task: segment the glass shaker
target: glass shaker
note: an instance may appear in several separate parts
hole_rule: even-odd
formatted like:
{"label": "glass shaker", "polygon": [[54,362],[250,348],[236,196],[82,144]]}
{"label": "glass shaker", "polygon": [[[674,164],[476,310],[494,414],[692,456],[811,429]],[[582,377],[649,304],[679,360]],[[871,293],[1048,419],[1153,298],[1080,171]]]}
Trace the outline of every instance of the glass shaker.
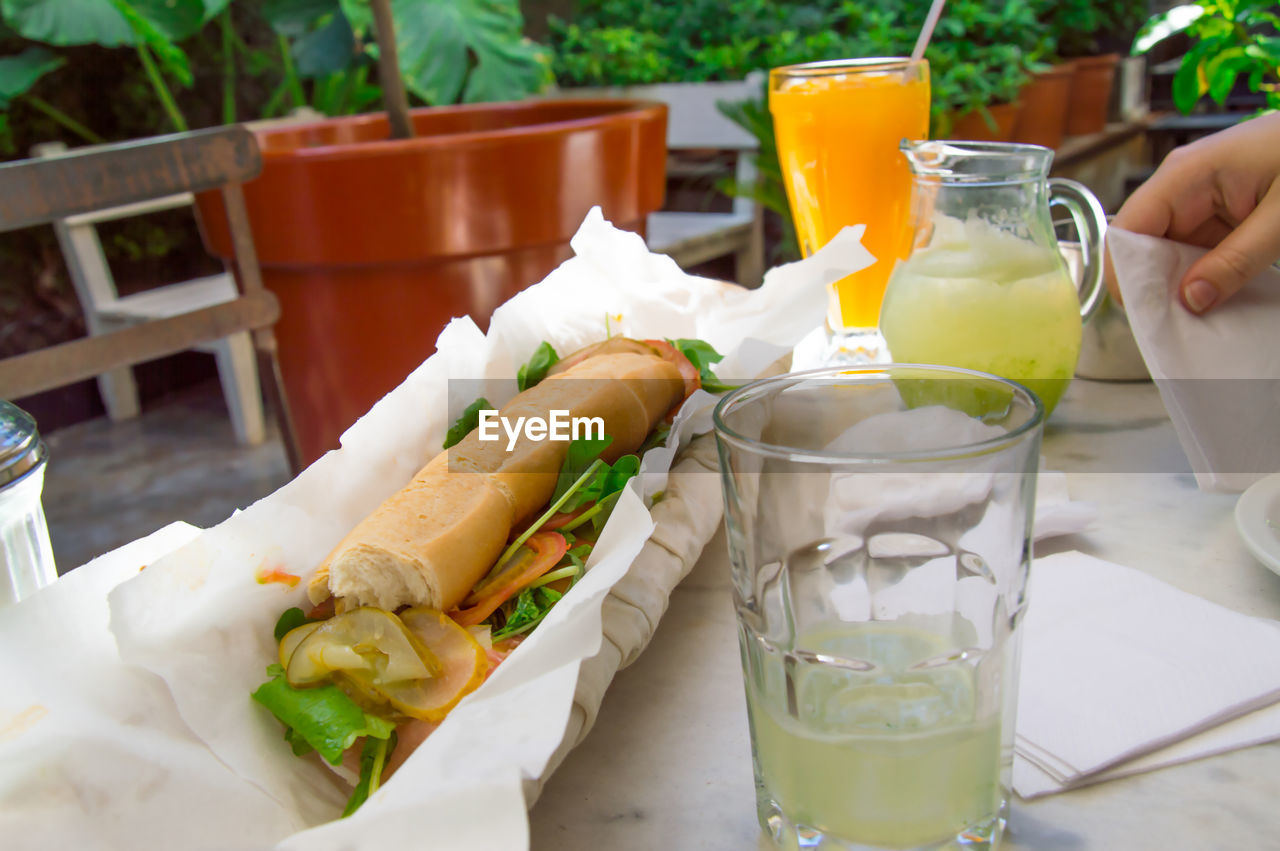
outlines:
{"label": "glass shaker", "polygon": [[56,580],[57,574],[41,500],[48,451],[38,434],[34,418],[8,401],[0,400],[0,606],[16,602]]}

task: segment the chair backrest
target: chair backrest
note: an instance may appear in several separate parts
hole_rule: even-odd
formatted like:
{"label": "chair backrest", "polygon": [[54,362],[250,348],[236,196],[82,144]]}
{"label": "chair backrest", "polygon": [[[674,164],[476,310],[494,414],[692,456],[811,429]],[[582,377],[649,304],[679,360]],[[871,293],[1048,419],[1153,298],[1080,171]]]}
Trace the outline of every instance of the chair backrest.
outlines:
{"label": "chair backrest", "polygon": [[[150,200],[101,209],[53,220],[52,225],[78,299],[84,310],[86,322],[91,332],[97,333],[100,324],[98,313],[115,307],[119,296],[107,259],[96,229],[98,223],[190,206],[195,198],[191,193],[184,192]],[[65,156],[71,153],[64,142],[55,141],[34,145],[31,150],[32,156],[38,158]]]}
{"label": "chair backrest", "polygon": [[0,232],[38,225],[107,208],[134,205],[182,193],[221,189],[234,242],[241,296],[226,303],[0,360],[0,398],[17,398],[89,378],[111,369],[148,361],[245,330],[253,330],[260,351],[274,346],[271,327],[280,314],[277,300],[263,288],[240,184],[260,172],[262,160],[252,133],[237,125],[125,143],[82,148],[61,156],[0,164]]}

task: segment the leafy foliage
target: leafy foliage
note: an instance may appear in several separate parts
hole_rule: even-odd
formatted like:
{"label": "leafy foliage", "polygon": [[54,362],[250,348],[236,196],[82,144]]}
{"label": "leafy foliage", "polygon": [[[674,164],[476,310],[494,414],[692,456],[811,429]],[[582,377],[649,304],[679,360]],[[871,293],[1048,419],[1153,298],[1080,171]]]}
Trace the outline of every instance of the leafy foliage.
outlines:
{"label": "leafy foliage", "polygon": [[1058,51],[1060,56],[1068,58],[1095,55],[1112,51],[1129,42],[1142,24],[1148,13],[1148,0],[1037,0],[1040,18],[1047,24],[1058,39]]}
{"label": "leafy foliage", "polygon": [[27,92],[41,77],[65,64],[65,59],[42,47],[31,47],[16,56],[8,56],[0,58],[0,109],[7,109],[13,99]]}
{"label": "leafy foliage", "polygon": [[1250,91],[1264,96],[1267,110],[1280,109],[1280,18],[1273,0],[1200,0],[1194,4],[1175,7],[1150,18],[1135,39],[1134,53],[1146,52],[1159,41],[1150,36],[1162,34],[1166,37],[1184,31],[1192,40],[1192,48],[1184,55],[1173,81],[1173,99],[1179,111],[1189,115],[1206,94],[1217,104],[1223,105],[1239,80],[1244,79]]}
{"label": "leafy foliage", "polygon": [[[220,45],[213,60],[220,68],[222,121],[236,120],[237,86],[246,83],[257,90],[263,78],[275,78],[265,98],[257,98],[253,118],[279,116],[292,107],[307,106],[328,114],[346,114],[373,108],[382,95],[373,72],[378,54],[368,0],[266,0],[231,4],[231,0],[0,0],[5,25],[28,43],[22,53],[0,59],[0,109],[26,94],[38,79],[79,58],[54,52],[43,45],[61,48],[89,45],[107,48],[134,48],[146,82],[126,94],[154,98],[173,127],[185,130],[192,99],[181,94],[195,85],[189,52],[209,41]],[[550,60],[545,49],[523,37],[519,0],[393,0],[392,7],[407,88],[425,104],[517,99],[541,90],[550,83]],[[57,110],[41,110],[85,141],[102,141],[73,115]],[[238,19],[266,32],[274,51],[250,44],[231,19],[233,10]],[[220,33],[210,40],[207,30]]]}
{"label": "leafy foliage", "polygon": [[517,0],[394,0],[392,7],[396,20],[400,58],[408,89],[430,104],[510,99],[540,91],[550,83],[549,58],[543,48],[522,37],[523,20]]}

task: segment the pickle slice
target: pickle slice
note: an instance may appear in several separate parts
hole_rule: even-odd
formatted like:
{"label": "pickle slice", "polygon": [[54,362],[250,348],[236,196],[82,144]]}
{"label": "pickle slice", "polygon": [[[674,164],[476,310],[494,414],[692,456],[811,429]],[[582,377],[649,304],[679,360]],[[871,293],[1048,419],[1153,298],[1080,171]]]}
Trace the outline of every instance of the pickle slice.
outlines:
{"label": "pickle slice", "polygon": [[282,637],[279,646],[279,659],[281,666],[287,669],[289,661],[299,644],[309,635],[322,625],[322,621],[316,621],[299,626],[291,630]]}
{"label": "pickle slice", "polygon": [[408,630],[425,645],[429,646],[442,666],[442,673],[433,679],[378,684],[374,686],[398,711],[415,718],[438,723],[466,695],[479,686],[489,669],[485,650],[468,631],[440,611],[418,607],[401,612],[400,618]]}
{"label": "pickle slice", "polygon": [[387,611],[370,607],[363,607],[336,615],[301,638],[290,655],[286,669],[286,679],[291,686],[304,686],[321,682],[340,672],[366,686],[411,680],[429,679],[441,673],[441,666],[429,648],[406,628],[396,616]]}

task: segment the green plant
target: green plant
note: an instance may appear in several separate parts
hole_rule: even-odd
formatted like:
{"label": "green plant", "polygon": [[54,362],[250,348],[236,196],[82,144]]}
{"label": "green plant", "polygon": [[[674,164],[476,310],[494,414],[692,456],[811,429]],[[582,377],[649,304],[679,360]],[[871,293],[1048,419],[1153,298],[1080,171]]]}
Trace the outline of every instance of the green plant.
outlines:
{"label": "green plant", "polygon": [[1280,20],[1274,0],[1202,0],[1196,3],[1174,7],[1149,19],[1135,39],[1133,49],[1135,56],[1144,53],[1169,36],[1184,32],[1192,39],[1192,46],[1184,56],[1173,79],[1172,92],[1175,105],[1183,114],[1189,114],[1206,93],[1218,105],[1224,105],[1239,79],[1246,79],[1249,91],[1265,96],[1265,111],[1280,109]]}
{"label": "green plant", "polygon": [[[173,130],[187,130],[191,125],[181,101],[196,79],[190,54],[206,43],[216,45],[207,53],[220,79],[219,119],[226,124],[240,119],[238,89],[247,79],[273,78],[272,90],[254,117],[271,117],[304,104],[327,114],[342,114],[371,109],[381,96],[374,69],[378,52],[368,0],[266,0],[234,4],[238,17],[268,31],[267,48],[249,45],[234,21],[231,0],[0,0],[6,35],[22,37],[25,49],[0,59],[0,111],[19,99],[58,122],[65,130],[88,142],[104,141],[83,122],[38,96],[33,87],[68,64],[68,56],[55,50],[84,45],[132,48],[152,94]],[[400,71],[410,92],[425,104],[520,98],[550,83],[550,61],[545,49],[524,38],[518,0],[390,0],[399,46]]]}
{"label": "green plant", "polygon": [[954,118],[977,110],[994,129],[994,122],[987,109],[988,105],[1014,102],[1033,73],[1048,67],[1046,60],[1054,52],[1057,43],[1048,24],[1041,19],[1033,5],[995,0],[954,0],[945,7],[926,55],[930,63],[932,127],[934,135],[946,135]]}
{"label": "green plant", "polygon": [[620,85],[683,81],[692,82],[741,79],[752,70],[813,59],[855,55],[865,44],[847,22],[862,6],[846,0],[813,0],[803,3],[778,3],[766,0],[689,0],[679,3],[660,3],[647,0],[578,0],[571,22],[555,17],[548,18],[556,78],[561,85]]}

